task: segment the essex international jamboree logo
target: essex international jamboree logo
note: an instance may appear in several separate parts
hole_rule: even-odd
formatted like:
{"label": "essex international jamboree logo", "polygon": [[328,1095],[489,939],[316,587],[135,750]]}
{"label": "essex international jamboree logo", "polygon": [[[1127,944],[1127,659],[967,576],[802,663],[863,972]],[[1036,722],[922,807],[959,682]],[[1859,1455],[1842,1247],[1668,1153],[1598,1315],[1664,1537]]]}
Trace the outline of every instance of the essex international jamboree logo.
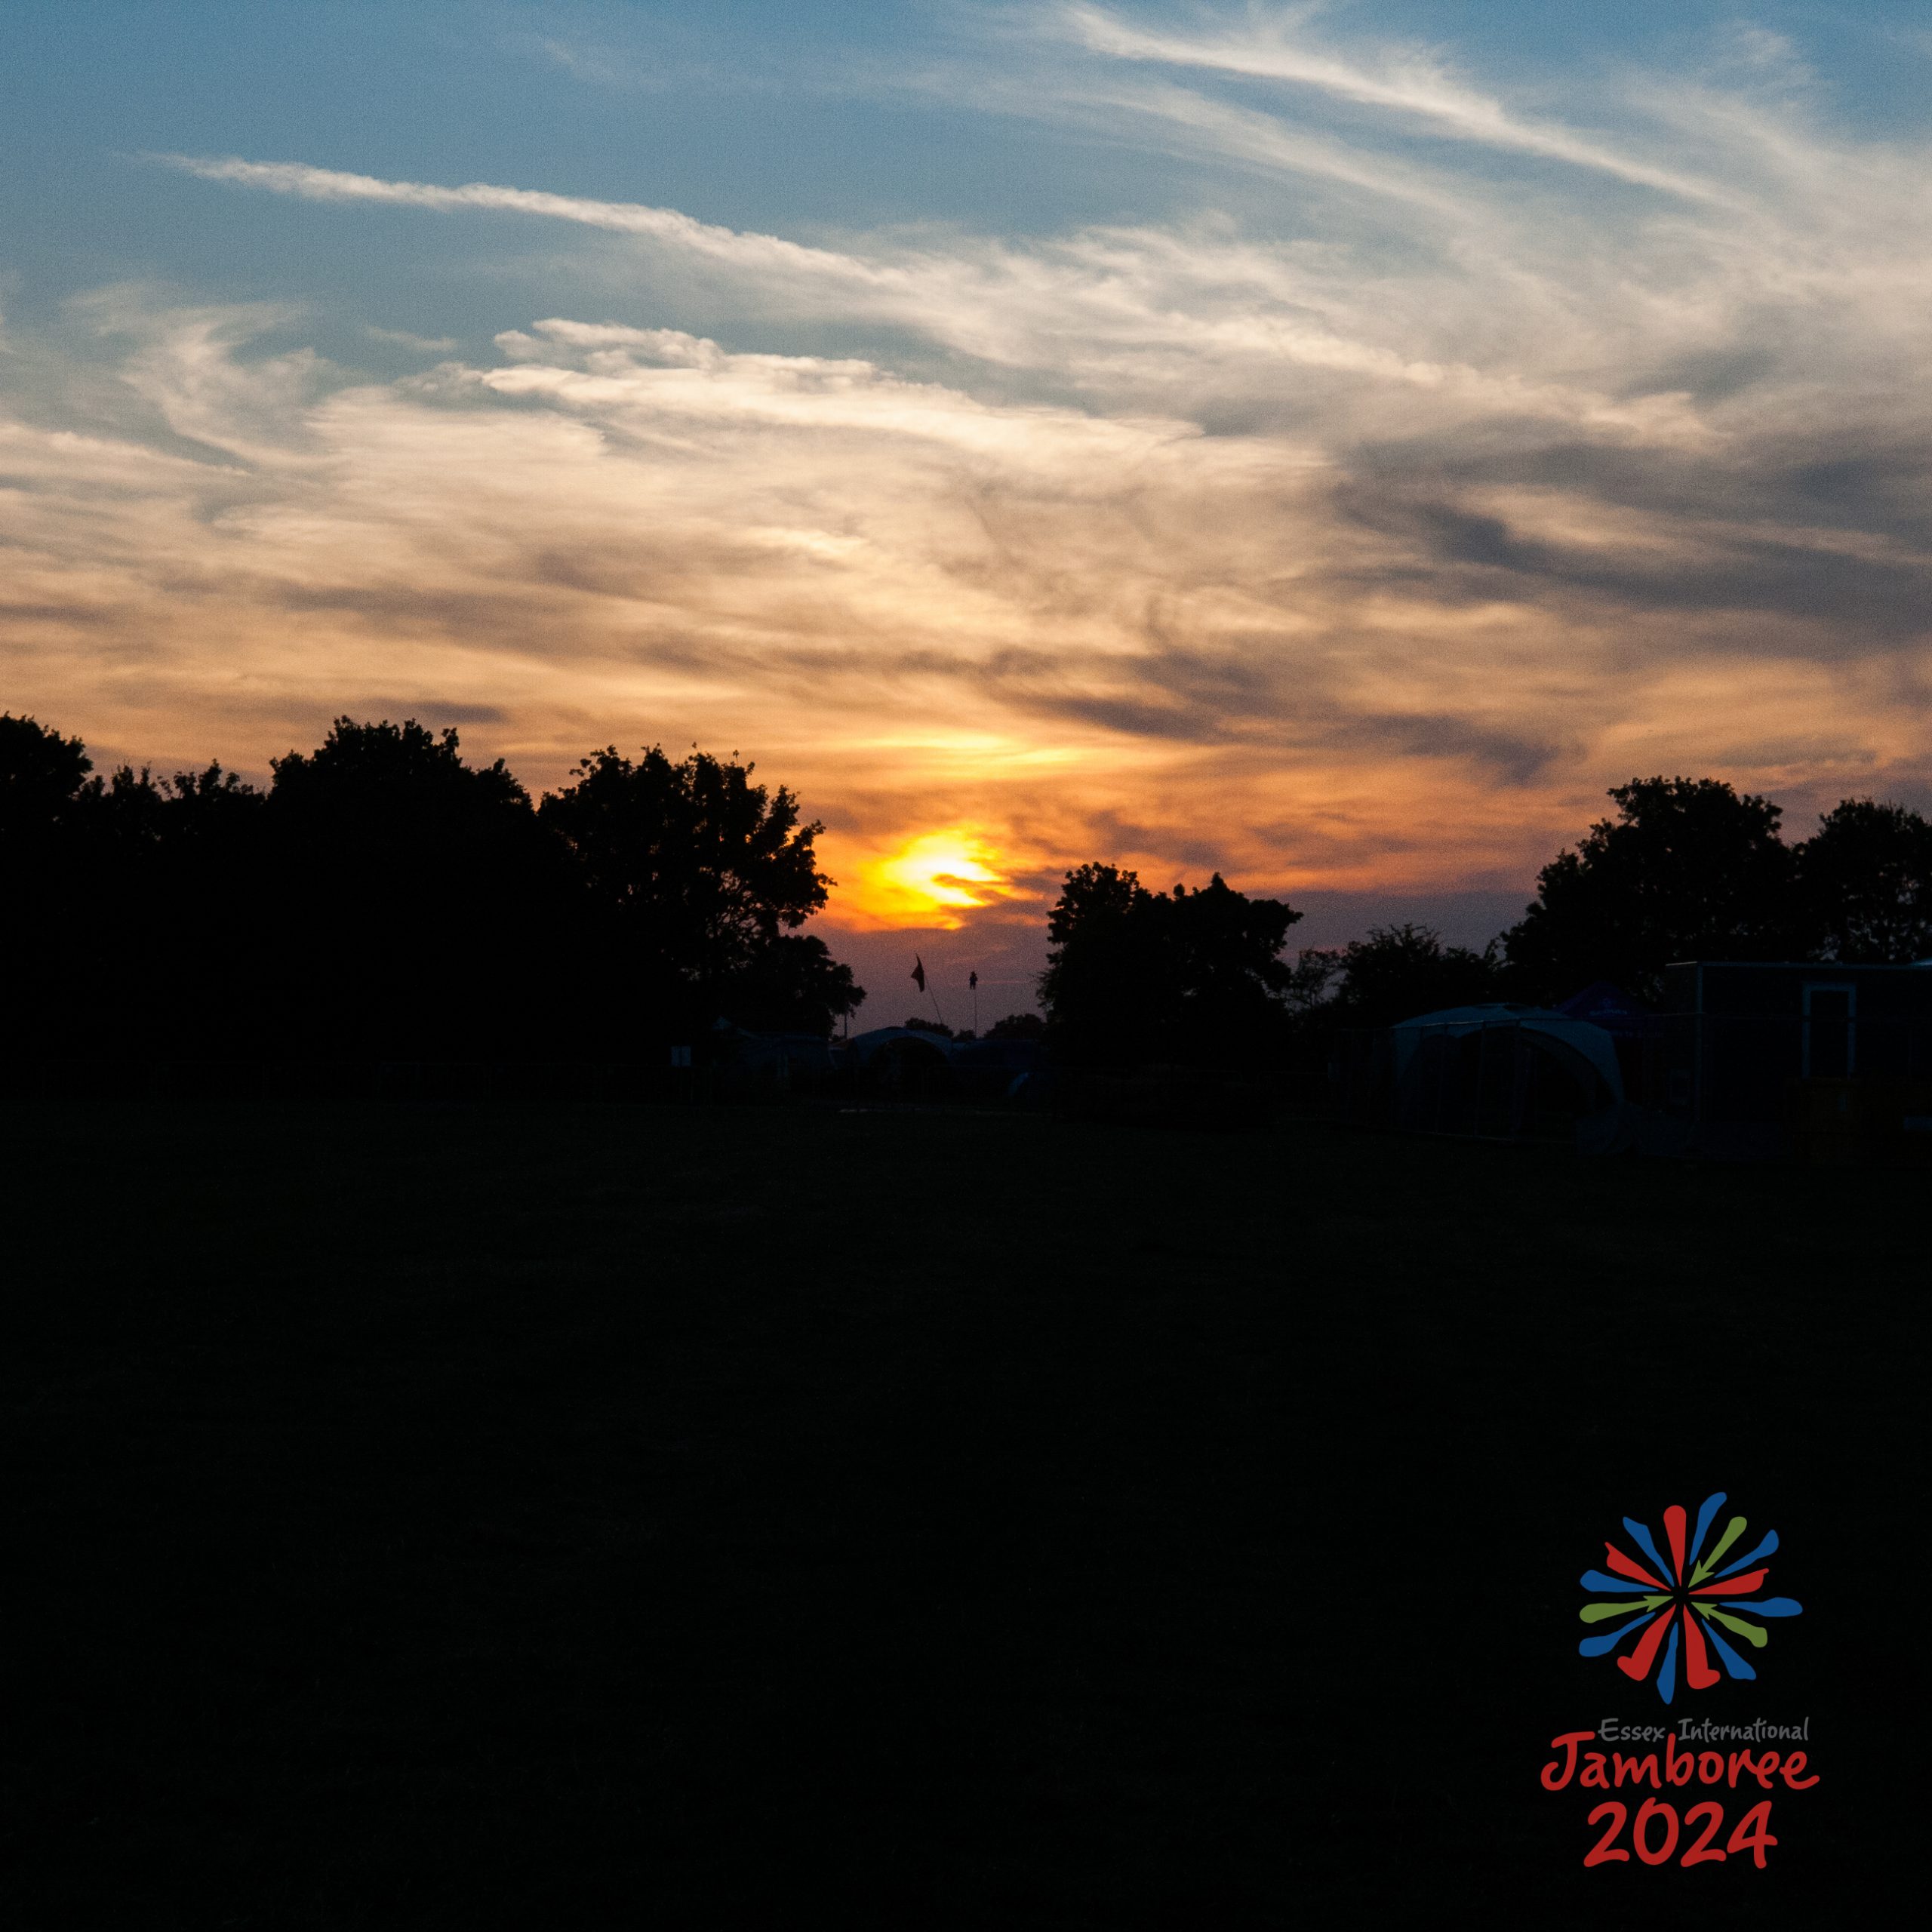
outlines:
{"label": "essex international jamboree logo", "polygon": [[[1810,1722],[1774,1722],[1761,1717],[1737,1724],[1683,1715],[1660,1724],[1600,1718],[1592,1728],[1560,1731],[1550,1743],[1560,1755],[1544,1766],[1540,1780],[1546,1789],[1602,1792],[1586,1823],[1601,1833],[1582,1860],[1586,1867],[1631,1864],[1691,1866],[1746,1857],[1760,1870],[1775,1845],[1770,1792],[1807,1791],[1819,1783],[1805,1750],[1763,1747],[1810,1743]],[[1583,1659],[1614,1657],[1617,1669],[1632,1684],[1652,1681],[1664,1706],[1673,1703],[1680,1678],[1689,1690],[1707,1690],[1725,1679],[1755,1683],[1758,1669],[1744,1651],[1762,1654],[1770,1641],[1767,1623],[1801,1614],[1802,1607],[1791,1598],[1765,1594],[1779,1536],[1767,1531],[1743,1555],[1732,1555],[1749,1531],[1746,1518],[1734,1515],[1706,1548],[1727,1496],[1721,1491],[1705,1499],[1692,1525],[1684,1508],[1675,1503],[1662,1512],[1663,1547],[1647,1524],[1626,1516],[1623,1526],[1637,1555],[1607,1540],[1604,1571],[1587,1570],[1581,1585],[1595,1598],[1578,1613],[1586,1625],[1614,1624],[1580,1641]],[[1629,1785],[1636,1810],[1611,1794]],[[1743,1808],[1727,1837],[1727,1810]]]}
{"label": "essex international jamboree logo", "polygon": [[1648,1567],[1607,1540],[1605,1562],[1610,1572],[1587,1570],[1580,1580],[1585,1590],[1620,1599],[1587,1603],[1579,1614],[1586,1625],[1622,1619],[1615,1629],[1584,1638],[1578,1649],[1586,1659],[1608,1655],[1635,1635],[1632,1650],[1616,1659],[1617,1669],[1633,1682],[1643,1682],[1656,1666],[1656,1689],[1666,1706],[1675,1698],[1681,1657],[1684,1681],[1690,1690],[1706,1690],[1722,1681],[1712,1654],[1734,1680],[1755,1681],[1758,1670],[1726,1639],[1725,1632],[1761,1652],[1769,1641],[1764,1621],[1800,1615],[1801,1605],[1788,1596],[1757,1597],[1770,1577],[1767,1560],[1780,1547],[1777,1532],[1768,1531],[1747,1554],[1726,1564],[1724,1560],[1749,1529],[1746,1517],[1734,1515],[1707,1554],[1702,1552],[1705,1538],[1727,1497],[1721,1491],[1705,1500],[1687,1542],[1685,1509],[1673,1503],[1662,1513],[1669,1561],[1660,1552],[1648,1526],[1626,1515],[1623,1527],[1648,1561]]}

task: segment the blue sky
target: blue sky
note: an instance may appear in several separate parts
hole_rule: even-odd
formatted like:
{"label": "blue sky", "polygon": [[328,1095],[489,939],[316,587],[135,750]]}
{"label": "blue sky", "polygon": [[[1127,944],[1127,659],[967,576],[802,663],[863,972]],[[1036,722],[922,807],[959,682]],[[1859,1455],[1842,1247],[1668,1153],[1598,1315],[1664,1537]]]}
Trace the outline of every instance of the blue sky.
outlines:
{"label": "blue sky", "polygon": [[[1651,770],[1713,771],[1810,812],[1854,790],[1929,802],[1927,460],[1932,19],[1922,5],[16,5],[0,36],[0,542],[14,565],[0,613],[10,704],[84,733],[104,757],[264,766],[340,710],[418,709],[544,785],[592,745],[659,738],[754,754],[826,822],[850,943],[1022,957],[1059,867],[1097,856],[1191,878],[1213,867],[1312,906],[1311,939],[1415,909],[1481,939],[1615,782]],[[921,899],[919,866],[950,851],[964,885]]]}
{"label": "blue sky", "polygon": [[[1001,105],[1014,71],[1039,63],[1026,24],[1051,9],[916,4],[781,4],[781,0],[561,6],[275,4],[274,0],[14,0],[0,40],[0,148],[10,187],[1,228],[15,303],[41,303],[131,272],[245,299],[303,297],[353,312],[378,300],[448,328],[505,327],[514,294],[481,285],[473,239],[363,221],[292,232],[282,213],[212,197],[139,162],[143,153],[243,154],[405,179],[508,180],[568,194],[672,205],[724,225],[780,232],[942,221],[1006,233],[1171,216],[1209,200],[1266,210],[1269,186],[1204,179],[1164,154]],[[1635,0],[1613,7],[1457,2],[1309,9],[1331,39],[1417,42],[1443,50],[1487,80],[1567,99],[1625,71],[1734,67],[1741,35],[1780,34],[1813,71],[1812,108],[1860,132],[1922,133],[1932,67],[1932,14],[1909,0],[1844,6],[1734,6]],[[1214,11],[1173,7],[1121,10],[1135,20],[1192,23]]]}

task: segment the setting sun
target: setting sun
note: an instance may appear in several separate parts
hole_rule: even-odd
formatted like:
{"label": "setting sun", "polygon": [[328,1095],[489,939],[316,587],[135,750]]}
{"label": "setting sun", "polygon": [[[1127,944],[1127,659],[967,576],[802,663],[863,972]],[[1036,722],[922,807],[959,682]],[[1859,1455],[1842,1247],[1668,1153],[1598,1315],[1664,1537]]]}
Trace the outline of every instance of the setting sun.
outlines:
{"label": "setting sun", "polygon": [[1006,895],[1006,878],[992,862],[995,855],[983,838],[969,829],[956,828],[915,837],[889,856],[863,865],[848,906],[881,924],[955,928],[963,923],[961,914],[985,907]]}

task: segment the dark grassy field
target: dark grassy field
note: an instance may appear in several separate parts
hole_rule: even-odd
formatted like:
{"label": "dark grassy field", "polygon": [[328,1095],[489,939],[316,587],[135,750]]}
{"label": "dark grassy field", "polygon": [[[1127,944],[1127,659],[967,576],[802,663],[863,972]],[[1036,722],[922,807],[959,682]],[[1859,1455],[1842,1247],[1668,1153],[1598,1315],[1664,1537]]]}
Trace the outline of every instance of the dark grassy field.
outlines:
{"label": "dark grassy field", "polygon": [[[25,1497],[6,1826],[23,1927],[801,1925],[828,1916],[913,1927],[1404,1922],[1537,1909],[1551,1922],[1640,1923],[1681,1904],[1720,1926],[1822,1896],[1878,1900],[1911,1854],[1889,1740],[1905,1680],[1864,1584],[1918,1503],[1927,1240],[1918,1183],[1880,1174],[1586,1162],[1546,1149],[1355,1137],[1312,1123],[1242,1137],[1127,1131],[969,1111],[75,1107],[5,1116],[11,1456]],[[1784,1540],[1806,1617],[1778,1631],[1761,1687],[1719,1690],[1724,1716],[1811,1712],[1822,1785],[1788,1814],[1771,1868],[1580,1870],[1585,1806],[1535,1785],[1553,1731],[1656,1702],[1574,1657],[1576,1581],[1618,1518],[1717,1489]]]}

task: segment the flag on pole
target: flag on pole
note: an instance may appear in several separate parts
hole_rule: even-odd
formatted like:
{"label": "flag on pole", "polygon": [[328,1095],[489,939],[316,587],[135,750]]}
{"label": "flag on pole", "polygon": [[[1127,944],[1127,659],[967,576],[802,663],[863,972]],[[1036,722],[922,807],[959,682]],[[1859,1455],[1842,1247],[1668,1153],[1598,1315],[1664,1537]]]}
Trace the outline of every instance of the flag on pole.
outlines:
{"label": "flag on pole", "polygon": [[969,989],[976,990],[978,983],[977,971],[969,972]]}
{"label": "flag on pole", "polygon": [[922,993],[926,990],[926,976],[921,958],[915,953],[915,965],[910,976]]}

